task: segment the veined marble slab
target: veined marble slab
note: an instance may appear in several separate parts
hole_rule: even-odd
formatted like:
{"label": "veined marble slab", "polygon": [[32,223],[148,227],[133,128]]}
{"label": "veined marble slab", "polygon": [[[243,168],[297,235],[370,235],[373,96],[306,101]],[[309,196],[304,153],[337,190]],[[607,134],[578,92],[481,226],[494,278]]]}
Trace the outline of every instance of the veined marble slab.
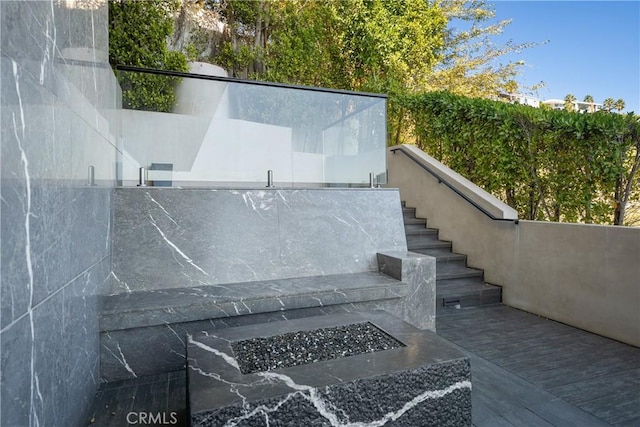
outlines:
{"label": "veined marble slab", "polygon": [[[0,426],[87,425],[86,414],[98,386],[100,348],[98,322],[102,295],[108,291],[111,266],[111,203],[116,171],[118,130],[118,85],[108,62],[108,2],[83,2],[2,0],[0,4],[0,223],[0,325]],[[96,55],[83,63],[73,62],[68,53],[79,47]],[[89,165],[94,167],[96,185],[86,185]]]}
{"label": "veined marble slab", "polygon": [[238,190],[153,188],[120,188],[115,190],[114,202],[113,255],[113,293],[174,288],[194,287],[296,277],[366,272],[377,270],[376,253],[407,249],[398,189],[272,189]]}

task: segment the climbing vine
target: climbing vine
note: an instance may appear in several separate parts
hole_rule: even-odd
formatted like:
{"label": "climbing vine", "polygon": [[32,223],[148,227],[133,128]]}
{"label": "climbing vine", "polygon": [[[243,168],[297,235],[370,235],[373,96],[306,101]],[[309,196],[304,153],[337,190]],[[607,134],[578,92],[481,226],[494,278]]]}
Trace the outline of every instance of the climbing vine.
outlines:
{"label": "climbing vine", "polygon": [[[111,65],[126,65],[159,70],[188,71],[187,60],[183,53],[168,50],[166,40],[173,32],[173,20],[172,13],[180,6],[180,2],[173,0],[145,1],[123,0],[110,0],[109,5],[109,55]],[[116,74],[122,89],[123,106],[126,108],[165,112],[170,111],[175,103],[175,86],[181,79],[157,75],[126,72],[121,72]]]}

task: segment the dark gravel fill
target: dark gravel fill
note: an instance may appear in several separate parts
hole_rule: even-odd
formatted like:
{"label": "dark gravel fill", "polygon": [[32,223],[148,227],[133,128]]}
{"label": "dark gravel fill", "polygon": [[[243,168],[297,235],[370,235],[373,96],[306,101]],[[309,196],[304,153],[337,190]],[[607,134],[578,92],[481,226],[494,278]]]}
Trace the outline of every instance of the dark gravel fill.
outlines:
{"label": "dark gravel fill", "polygon": [[256,338],[232,343],[231,345],[242,374],[254,373],[295,366],[395,348],[404,347],[402,343],[381,330],[372,324],[368,322],[336,327],[290,333],[264,338]]}

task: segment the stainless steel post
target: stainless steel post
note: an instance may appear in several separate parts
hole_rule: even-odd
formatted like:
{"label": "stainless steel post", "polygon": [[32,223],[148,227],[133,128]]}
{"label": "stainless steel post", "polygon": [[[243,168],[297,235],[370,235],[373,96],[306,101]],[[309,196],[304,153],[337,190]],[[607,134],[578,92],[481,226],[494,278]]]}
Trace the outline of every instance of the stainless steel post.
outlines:
{"label": "stainless steel post", "polygon": [[94,166],[90,165],[88,168],[88,176],[87,185],[90,186],[95,186],[95,170]]}
{"label": "stainless steel post", "polygon": [[140,167],[139,170],[139,181],[137,186],[141,187],[145,187],[146,185],[146,171],[144,167]]}
{"label": "stainless steel post", "polygon": [[273,183],[273,172],[272,170],[268,170],[267,173],[267,188],[273,188],[275,187]]}
{"label": "stainless steel post", "polygon": [[375,188],[375,175],[374,173],[370,173],[369,176],[369,184],[370,188]]}

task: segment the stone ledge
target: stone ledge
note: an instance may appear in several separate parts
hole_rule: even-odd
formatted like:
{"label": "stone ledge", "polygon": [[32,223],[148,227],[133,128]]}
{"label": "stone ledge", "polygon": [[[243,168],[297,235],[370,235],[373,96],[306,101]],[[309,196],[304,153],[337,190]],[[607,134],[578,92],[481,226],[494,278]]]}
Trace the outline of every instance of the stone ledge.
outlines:
{"label": "stone ledge", "polygon": [[225,318],[251,314],[274,312],[303,308],[402,298],[409,294],[409,286],[405,283],[375,272],[305,277],[220,285],[212,285],[195,288],[184,288],[142,291],[104,297],[100,325],[101,332],[218,318]]}

